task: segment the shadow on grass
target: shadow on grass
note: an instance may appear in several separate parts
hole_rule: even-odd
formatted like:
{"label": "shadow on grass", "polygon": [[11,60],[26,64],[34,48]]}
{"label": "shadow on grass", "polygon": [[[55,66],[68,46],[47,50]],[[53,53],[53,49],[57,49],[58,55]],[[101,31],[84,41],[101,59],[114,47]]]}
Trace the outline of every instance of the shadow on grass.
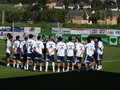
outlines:
{"label": "shadow on grass", "polygon": [[4,89],[5,90],[20,90],[24,89],[29,90],[29,89],[36,90],[40,90],[41,88],[48,89],[66,89],[68,90],[69,89],[89,90],[89,89],[98,90],[120,90],[120,73],[115,73],[99,71],[94,71],[86,72],[82,71],[84,72],[75,72],[61,73],[57,73],[42,75],[31,76],[25,77],[16,78],[4,79],[0,79],[0,87]]}

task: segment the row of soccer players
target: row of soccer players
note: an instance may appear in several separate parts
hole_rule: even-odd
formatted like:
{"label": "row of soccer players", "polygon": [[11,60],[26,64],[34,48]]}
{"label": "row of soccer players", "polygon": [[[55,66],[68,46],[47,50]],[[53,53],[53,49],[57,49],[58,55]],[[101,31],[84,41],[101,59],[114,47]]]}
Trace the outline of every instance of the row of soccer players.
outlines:
{"label": "row of soccer players", "polygon": [[[70,63],[72,67],[73,72],[74,70],[74,66],[76,63],[78,67],[78,71],[81,71],[81,61],[86,48],[86,57],[84,61],[86,67],[85,70],[87,71],[91,69],[94,69],[95,64],[94,63],[94,59],[96,63],[96,69],[98,70],[102,69],[102,65],[103,47],[104,49],[103,44],[100,39],[101,38],[94,38],[94,41],[92,37],[87,38],[87,42],[84,46],[80,41],[80,38],[76,37],[76,43],[73,43],[72,41],[72,37],[70,37],[69,36],[67,44],[62,41],[62,37],[59,37],[57,43],[55,43],[52,36],[50,34],[49,39],[50,40],[46,42],[46,46],[41,40],[41,36],[38,36],[36,41],[34,40],[33,39],[33,35],[31,34],[30,33],[29,38],[25,37],[24,40],[25,41],[20,42],[20,36],[16,36],[16,39],[13,44],[13,47],[11,43],[12,37],[11,35],[9,36],[6,42],[6,58],[7,66],[11,65],[9,63],[10,55],[13,48],[14,54],[13,67],[19,68],[20,52],[22,53],[22,57],[23,61],[24,69],[27,70],[29,69],[29,61],[32,60],[33,62],[33,71],[36,72],[36,65],[38,61],[40,66],[40,67],[39,71],[42,72],[42,61],[43,49],[45,48],[47,51],[45,63],[45,69],[46,73],[48,71],[49,61],[53,62],[52,63],[52,69],[54,73],[55,71],[55,62],[54,57],[56,52],[57,54],[57,72],[60,72],[60,66],[62,63],[62,68],[63,72],[68,72],[70,69]],[[65,62],[67,63],[67,70],[65,70]],[[76,58],[74,61],[74,56],[76,56]],[[66,56],[66,60],[65,61],[65,56]],[[12,50],[11,48],[12,46]]]}

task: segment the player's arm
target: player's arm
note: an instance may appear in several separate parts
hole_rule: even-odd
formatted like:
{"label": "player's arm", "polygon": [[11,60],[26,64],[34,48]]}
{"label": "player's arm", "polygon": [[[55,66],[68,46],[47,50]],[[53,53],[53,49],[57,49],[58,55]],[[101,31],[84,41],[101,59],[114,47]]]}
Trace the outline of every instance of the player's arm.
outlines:
{"label": "player's arm", "polygon": [[14,54],[18,53],[15,51],[15,45],[13,43],[13,48],[10,44],[9,47],[9,49],[12,53],[13,51],[13,55]]}
{"label": "player's arm", "polygon": [[23,46],[22,41],[20,45],[20,50],[24,56],[24,52],[22,48]]}
{"label": "player's arm", "polygon": [[50,53],[55,52],[55,48],[52,48],[54,49],[50,52],[49,53],[50,57],[51,55],[52,54]]}

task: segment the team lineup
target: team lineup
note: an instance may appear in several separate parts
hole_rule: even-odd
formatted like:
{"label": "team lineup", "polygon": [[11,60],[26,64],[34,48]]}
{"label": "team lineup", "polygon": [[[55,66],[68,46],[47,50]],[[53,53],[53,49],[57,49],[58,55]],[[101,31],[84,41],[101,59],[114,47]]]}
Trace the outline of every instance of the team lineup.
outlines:
{"label": "team lineup", "polygon": [[[51,66],[48,64],[51,63],[52,65],[52,71],[55,72],[65,72],[74,71],[75,69],[75,64],[77,67],[77,71],[80,72],[82,67],[82,59],[85,53],[85,57],[84,62],[85,66],[84,70],[86,71],[93,70],[101,70],[102,68],[102,63],[103,51],[104,47],[102,41],[100,37],[88,37],[85,44],[83,44],[81,43],[81,39],[78,37],[75,38],[75,42],[74,44],[72,36],[68,37],[68,41],[67,43],[63,42],[63,38],[58,36],[57,41],[53,40],[53,36],[51,35],[49,36],[49,40],[47,41],[45,35],[41,36],[37,36],[37,40],[35,40],[33,39],[33,35],[31,34],[30,33],[28,37],[25,37],[23,41],[20,41],[20,36],[16,36],[16,40],[12,43],[13,36],[9,33],[7,34],[6,43],[6,66],[9,67],[11,66],[10,64],[10,57],[12,53],[14,55],[14,59],[12,63],[12,68],[13,67],[18,69],[22,67],[25,70],[29,70],[30,62],[31,60],[32,64],[32,71],[35,72],[36,72],[37,68],[37,62],[39,62],[39,71],[41,72],[46,71],[44,72],[48,72],[49,68],[47,67]],[[45,70],[43,70],[43,60],[45,63]],[[57,60],[55,60],[55,56],[57,55]],[[43,58],[44,56],[44,60]],[[57,68],[56,66],[57,64]],[[62,71],[61,69],[62,67]]]}

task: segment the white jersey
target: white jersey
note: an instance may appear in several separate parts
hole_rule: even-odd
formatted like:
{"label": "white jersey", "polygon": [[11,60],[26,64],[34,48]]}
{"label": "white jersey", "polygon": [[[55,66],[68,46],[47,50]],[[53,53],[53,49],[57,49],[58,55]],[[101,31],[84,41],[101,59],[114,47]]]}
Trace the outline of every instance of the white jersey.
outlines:
{"label": "white jersey", "polygon": [[20,53],[20,42],[21,41],[17,40],[13,43],[13,49],[15,53],[16,51],[16,54]]}
{"label": "white jersey", "polygon": [[8,39],[6,43],[6,53],[10,53],[9,54],[11,53],[9,48],[11,47],[11,41]]}
{"label": "white jersey", "polygon": [[95,47],[95,43],[92,39],[91,44],[93,44]]}
{"label": "white jersey", "polygon": [[20,43],[20,47],[22,50],[23,51],[26,53],[27,53],[27,49],[26,44],[27,46],[27,41],[23,40],[25,41],[23,41]]}
{"label": "white jersey", "polygon": [[83,57],[83,54],[82,53],[85,49],[84,45],[80,43],[76,43],[76,52],[77,50],[76,56],[79,57]]}
{"label": "white jersey", "polygon": [[68,42],[67,44],[66,42],[67,52],[67,56],[74,56],[74,52],[75,46],[73,42]]}
{"label": "white jersey", "polygon": [[91,43],[87,43],[89,44],[85,45],[86,49],[86,54],[90,56],[92,56],[94,53],[95,48],[93,44]]}
{"label": "white jersey", "polygon": [[65,56],[66,44],[63,42],[58,42],[56,46],[57,52],[57,56]]}
{"label": "white jersey", "polygon": [[34,40],[30,39],[27,40],[27,46],[26,44],[27,48],[27,53],[33,53],[33,51],[32,47],[34,43]]}
{"label": "white jersey", "polygon": [[38,54],[42,54],[42,49],[44,49],[44,46],[42,41],[38,40],[36,41],[35,41],[32,47],[33,48],[37,49],[34,51],[38,53]]}
{"label": "white jersey", "polygon": [[104,42],[99,41],[98,44],[98,54],[102,55],[104,53],[102,52],[104,51],[100,50],[104,48],[103,43]]}
{"label": "white jersey", "polygon": [[54,42],[52,41],[48,41],[46,45],[46,49],[47,48],[49,52],[53,51],[52,53],[50,54],[53,55],[55,54],[55,51],[54,51],[53,50],[57,47],[56,46]]}

